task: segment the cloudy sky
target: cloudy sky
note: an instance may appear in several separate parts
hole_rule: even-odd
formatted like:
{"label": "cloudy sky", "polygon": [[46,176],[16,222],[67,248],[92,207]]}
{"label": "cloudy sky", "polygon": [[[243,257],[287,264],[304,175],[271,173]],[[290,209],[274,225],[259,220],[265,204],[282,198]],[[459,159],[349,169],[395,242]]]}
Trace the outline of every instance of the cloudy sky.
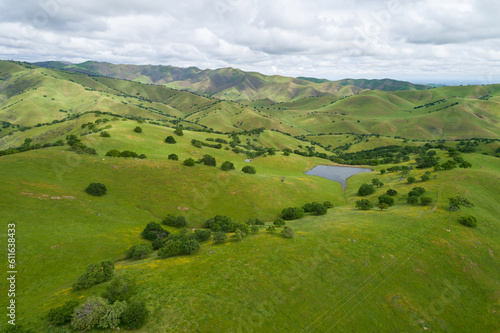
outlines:
{"label": "cloudy sky", "polygon": [[234,67],[249,71],[290,76],[307,76],[331,79],[352,78],[386,78],[406,79],[416,82],[500,82],[500,1],[482,0],[262,0],[100,0],[73,1],[69,0],[0,0],[0,58],[28,61],[60,60],[74,62],[92,60],[134,64],[157,64],[206,68]]}

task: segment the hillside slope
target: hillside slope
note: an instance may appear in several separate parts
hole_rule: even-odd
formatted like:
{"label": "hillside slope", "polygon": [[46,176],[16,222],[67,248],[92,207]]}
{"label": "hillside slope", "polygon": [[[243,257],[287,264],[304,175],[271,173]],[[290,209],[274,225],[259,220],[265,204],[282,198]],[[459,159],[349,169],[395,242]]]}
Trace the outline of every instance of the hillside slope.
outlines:
{"label": "hillside slope", "polygon": [[306,97],[313,97],[329,95],[342,97],[354,95],[366,89],[377,89],[389,91],[412,89],[429,89],[426,86],[388,79],[382,80],[353,80],[349,79],[338,81],[319,80],[308,78],[297,78],[278,76],[268,76],[254,72],[245,72],[241,70],[232,68],[210,69],[202,70],[195,67],[183,68],[171,66],[135,65],[116,65],[108,63],[90,61],[79,64],[71,64],[52,61],[35,63],[35,64],[43,67],[54,68],[94,75],[99,75],[151,84],[163,85],[177,89],[183,89],[200,94],[230,100],[241,100],[270,99],[276,102],[292,101]]}

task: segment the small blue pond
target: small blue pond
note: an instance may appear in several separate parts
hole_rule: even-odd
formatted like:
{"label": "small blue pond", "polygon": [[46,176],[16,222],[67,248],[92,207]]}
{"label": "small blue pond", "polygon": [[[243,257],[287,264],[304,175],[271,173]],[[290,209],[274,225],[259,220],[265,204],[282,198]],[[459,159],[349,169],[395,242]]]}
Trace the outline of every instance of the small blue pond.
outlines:
{"label": "small blue pond", "polygon": [[369,172],[374,171],[371,169],[354,167],[336,166],[332,166],[320,165],[306,172],[305,174],[310,175],[319,176],[330,180],[335,181],[341,184],[343,189],[345,189],[347,179],[355,174]]}

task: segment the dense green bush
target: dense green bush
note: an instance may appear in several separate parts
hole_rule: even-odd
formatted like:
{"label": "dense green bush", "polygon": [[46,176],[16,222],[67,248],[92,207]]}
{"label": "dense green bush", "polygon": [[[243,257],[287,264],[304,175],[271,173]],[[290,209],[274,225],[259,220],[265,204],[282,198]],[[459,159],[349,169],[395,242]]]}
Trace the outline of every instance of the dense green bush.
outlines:
{"label": "dense green bush", "polygon": [[282,210],[282,218],[285,220],[293,220],[302,218],[304,214],[304,209],[301,207],[289,207]]}
{"label": "dense green bush", "polygon": [[210,239],[211,235],[211,231],[206,229],[198,229],[194,231],[195,237],[195,238],[198,242],[202,242],[207,240]]}
{"label": "dense green bush", "polygon": [[367,199],[361,199],[356,201],[356,208],[360,209],[361,210],[368,210],[372,208],[373,206],[373,204]]}
{"label": "dense green bush", "polygon": [[179,126],[174,130],[174,134],[178,135],[179,136],[183,136],[183,126],[181,125]]}
{"label": "dense green bush", "polygon": [[106,194],[107,190],[106,186],[104,184],[98,183],[92,183],[84,190],[89,194],[95,196],[102,196]]}
{"label": "dense green bush", "polygon": [[469,207],[473,207],[474,205],[473,203],[466,198],[462,196],[455,196],[457,197],[448,198],[449,200],[449,209],[454,210],[459,210],[462,206]]}
{"label": "dense green bush", "polygon": [[137,158],[138,156],[139,155],[135,152],[127,150],[125,150],[121,152],[119,157],[132,158]]}
{"label": "dense green bush", "polygon": [[274,225],[275,226],[280,227],[285,225],[286,223],[284,219],[280,218],[276,218],[273,223]]}
{"label": "dense green bush", "polygon": [[397,195],[398,192],[394,189],[390,189],[386,191],[386,194],[390,196],[394,196]]}
{"label": "dense green bush", "polygon": [[235,170],[235,167],[233,163],[228,161],[225,161],[221,166],[221,170],[226,171]]}
{"label": "dense green bush", "polygon": [[177,154],[173,153],[173,154],[168,155],[168,159],[171,160],[177,161],[179,159]]}
{"label": "dense green bush", "polygon": [[196,162],[195,161],[195,160],[191,158],[187,158],[189,159],[184,160],[183,164],[186,166],[194,166]]}
{"label": "dense green bush", "polygon": [[227,240],[227,236],[225,232],[220,231],[218,232],[214,232],[213,235],[213,242],[216,243],[221,243],[226,241]]}
{"label": "dense green bush", "polygon": [[152,245],[146,244],[139,244],[141,245],[137,245],[131,246],[127,252],[126,257],[128,259],[140,260],[141,259],[152,253],[153,249]]}
{"label": "dense green bush", "polygon": [[243,172],[249,174],[256,174],[256,169],[252,166],[244,166],[242,169]]}
{"label": "dense green bush", "polygon": [[285,226],[281,232],[281,236],[282,235],[286,238],[294,238],[294,232],[292,228],[288,226]]}
{"label": "dense green bush", "polygon": [[187,223],[185,217],[181,216],[176,216],[172,214],[168,214],[166,218],[161,222],[164,224],[170,226],[179,228],[186,227],[187,225]]}
{"label": "dense green bush", "polygon": [[307,203],[302,206],[302,209],[305,211],[303,212],[309,213],[313,211],[314,207],[314,204],[317,202],[313,202],[311,203]]}
{"label": "dense green bush", "polygon": [[266,223],[261,220],[257,218],[249,218],[246,223],[246,224],[251,225],[266,225],[264,224]]}
{"label": "dense green bush", "polygon": [[265,230],[271,233],[274,233],[276,231],[276,227],[273,225],[271,225]]}
{"label": "dense green bush", "polygon": [[85,273],[79,277],[78,281],[73,285],[73,290],[78,290],[85,289],[97,284],[110,280],[112,277],[114,269],[115,269],[113,261],[102,261],[102,262],[89,265],[86,269]]}
{"label": "dense green bush", "polygon": [[250,232],[255,234],[259,232],[259,226],[255,224],[254,224],[250,226]]}
{"label": "dense green bush", "polygon": [[334,206],[332,202],[330,201],[326,201],[322,204],[328,209],[333,208]]}
{"label": "dense green bush", "polygon": [[145,302],[138,301],[134,301],[129,303],[126,308],[122,316],[122,323],[128,328],[132,329],[136,329],[140,328],[145,325],[149,316],[149,312],[146,306]]}
{"label": "dense green bush", "polygon": [[384,203],[388,205],[388,206],[392,206],[393,205],[395,200],[391,196],[385,195],[383,195],[378,198],[379,202],[380,203]]}
{"label": "dense green bush", "polygon": [[181,231],[181,233],[175,235],[171,235],[166,239],[164,240],[158,253],[158,257],[165,258],[180,255],[189,255],[194,253],[198,251],[201,246],[196,238],[196,234],[192,233],[188,234],[189,233]]}
{"label": "dense green bush", "polygon": [[411,184],[416,182],[416,178],[411,176],[407,178],[407,183]]}
{"label": "dense green bush", "polygon": [[100,137],[109,137],[112,136],[108,133],[110,132],[105,131],[101,131],[100,133]]}
{"label": "dense green bush", "polygon": [[112,305],[108,305],[104,313],[100,316],[99,321],[97,326],[100,328],[107,329],[107,328],[112,329],[117,329],[120,324],[122,316],[128,304],[124,301],[115,301]]}
{"label": "dense green bush", "polygon": [[204,155],[202,159],[199,160],[200,163],[209,166],[216,166],[216,161],[215,157],[214,157],[210,155]]}
{"label": "dense green bush", "polygon": [[111,149],[113,150],[109,150],[105,155],[105,156],[112,157],[120,157],[121,152],[120,151],[116,149]]}
{"label": "dense green bush", "polygon": [[417,196],[409,196],[407,199],[407,203],[410,204],[417,204],[419,201],[419,197]]}
{"label": "dense green bush", "polygon": [[418,191],[412,190],[408,193],[409,198],[410,197],[419,197],[420,195],[420,193]]}
{"label": "dense green bush", "polygon": [[164,243],[163,247],[160,248],[158,252],[158,256],[161,258],[166,258],[174,256],[181,255],[182,253],[182,249],[183,241],[179,239],[175,239],[173,240],[168,240]]}
{"label": "dense green bush", "polygon": [[158,238],[165,238],[171,233],[166,230],[158,223],[154,222],[150,222],[141,233],[142,237],[148,240],[153,241]]}
{"label": "dense green bush", "polygon": [[197,240],[193,239],[189,239],[182,243],[182,253],[185,254],[189,255],[193,254],[199,250],[201,246],[199,242]]}
{"label": "dense green bush", "polygon": [[63,305],[50,309],[47,316],[50,323],[54,325],[63,325],[67,323],[71,322],[73,312],[79,305],[79,301],[66,301]]}
{"label": "dense green bush", "polygon": [[102,292],[102,297],[108,300],[110,304],[112,304],[117,301],[127,301],[135,294],[137,286],[136,281],[134,278],[127,276],[120,276],[114,278],[106,287],[103,293]]}
{"label": "dense green bush", "polygon": [[368,184],[364,183],[366,184],[362,184],[358,190],[358,195],[361,196],[365,196],[371,194],[375,192],[375,187],[374,189],[373,185]]}
{"label": "dense green bush", "polygon": [[313,206],[313,210],[312,211],[313,215],[317,215],[317,216],[321,215],[325,215],[327,212],[327,207],[324,205],[320,203],[315,202]]}
{"label": "dense green bush", "polygon": [[176,141],[173,136],[168,136],[165,140],[164,139],[165,143],[171,144],[175,144],[176,142]]}
{"label": "dense green bush", "polygon": [[427,191],[424,188],[420,187],[415,187],[411,189],[413,190],[411,191],[414,191],[418,193],[420,197],[422,195]]}
{"label": "dense green bush", "polygon": [[101,317],[107,310],[108,306],[108,302],[104,299],[100,297],[90,297],[87,301],[75,309],[72,318],[71,322],[71,326],[76,330],[86,330],[91,329],[98,326]]}
{"label": "dense green bush", "polygon": [[138,126],[136,128],[135,126],[134,132],[138,133],[142,133],[142,128]]}
{"label": "dense green bush", "polygon": [[228,217],[223,215],[218,215],[214,217],[209,219],[204,222],[204,227],[212,230],[213,231],[234,232],[236,228],[236,225],[231,218]]}
{"label": "dense green bush", "polygon": [[469,227],[476,227],[477,225],[477,220],[475,216],[471,215],[467,215],[458,218],[458,222],[463,225]]}

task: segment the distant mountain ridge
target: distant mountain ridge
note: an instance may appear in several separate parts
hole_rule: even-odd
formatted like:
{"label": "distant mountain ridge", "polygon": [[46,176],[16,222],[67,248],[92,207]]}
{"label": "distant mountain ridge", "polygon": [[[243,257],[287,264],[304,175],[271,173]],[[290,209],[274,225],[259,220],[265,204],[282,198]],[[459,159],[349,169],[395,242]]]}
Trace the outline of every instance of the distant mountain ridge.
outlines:
{"label": "distant mountain ridge", "polygon": [[128,80],[143,83],[161,85],[180,90],[185,90],[202,95],[229,100],[244,100],[267,99],[277,102],[286,102],[308,97],[332,96],[345,97],[356,95],[368,89],[377,89],[385,91],[416,90],[424,90],[430,88],[424,85],[417,85],[409,82],[386,79],[382,80],[348,79],[338,81],[301,77],[297,78],[274,75],[269,76],[254,72],[247,72],[233,68],[207,69],[203,70],[196,67],[181,68],[173,66],[151,65],[116,65],[111,63],[90,61],[78,64],[70,64],[65,62],[47,61],[33,64],[43,67]]}

